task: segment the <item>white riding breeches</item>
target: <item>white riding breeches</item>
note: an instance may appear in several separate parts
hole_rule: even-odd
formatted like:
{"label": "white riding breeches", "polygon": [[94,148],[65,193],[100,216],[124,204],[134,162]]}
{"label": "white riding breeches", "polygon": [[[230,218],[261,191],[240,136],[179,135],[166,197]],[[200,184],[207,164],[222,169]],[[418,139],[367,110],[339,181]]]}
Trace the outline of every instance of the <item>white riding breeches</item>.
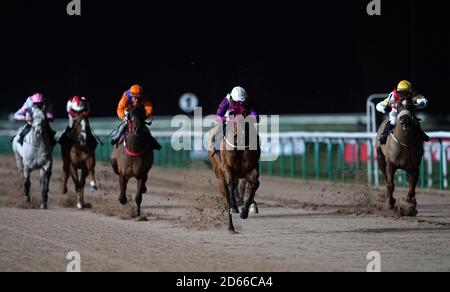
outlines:
{"label": "white riding breeches", "polygon": [[397,109],[393,108],[389,114],[389,120],[391,124],[391,125],[395,126],[396,124],[398,112]]}

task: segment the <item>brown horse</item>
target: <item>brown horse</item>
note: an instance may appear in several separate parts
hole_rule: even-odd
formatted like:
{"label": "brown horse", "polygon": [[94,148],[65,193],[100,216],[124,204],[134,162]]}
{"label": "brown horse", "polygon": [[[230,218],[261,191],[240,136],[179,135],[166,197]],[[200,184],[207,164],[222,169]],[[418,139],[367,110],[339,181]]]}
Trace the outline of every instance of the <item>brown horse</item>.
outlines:
{"label": "brown horse", "polygon": [[236,196],[239,186],[239,181],[241,178],[241,184],[240,188],[245,188],[248,196],[241,211],[240,217],[247,220],[250,206],[254,203],[255,194],[260,185],[259,178],[259,165],[260,151],[259,140],[254,123],[254,121],[249,123],[247,118],[244,121],[245,115],[231,119],[228,124],[226,134],[221,143],[220,148],[221,149],[220,156],[213,155],[213,151],[210,147],[209,154],[211,163],[216,176],[219,190],[224,196],[229,225],[228,230],[236,234],[232,219],[232,213],[239,213],[236,201]]}
{"label": "brown horse", "polygon": [[[417,205],[415,195],[415,191],[420,171],[420,166],[424,152],[423,148],[423,144],[418,130],[420,126],[416,117],[414,116],[412,103],[408,100],[403,100],[399,109],[396,126],[388,138],[386,145],[381,145],[378,140],[376,146],[378,157],[378,163],[384,176],[387,190],[386,197],[386,207],[390,210],[396,209],[400,216],[414,216],[418,213],[416,209]],[[403,203],[396,208],[396,201],[393,196],[395,185],[395,172],[399,169],[405,170],[408,174],[409,178],[409,190],[406,198],[403,199]],[[378,133],[378,139],[384,128],[389,121],[384,121],[380,127]]]}
{"label": "brown horse", "polygon": [[[74,120],[72,128],[67,138],[62,141],[60,141],[61,145],[63,165],[63,171],[64,175],[62,189],[62,193],[65,194],[68,192],[67,187],[67,182],[70,175],[74,183],[77,194],[77,209],[83,209],[84,205],[84,191],[86,179],[89,175],[91,178],[90,187],[96,190],[95,167],[96,164],[95,151],[97,144],[91,132],[89,122],[87,119],[83,119],[80,113]],[[81,175],[79,176],[78,170],[81,170]]]}
{"label": "brown horse", "polygon": [[113,149],[111,160],[111,164],[114,171],[119,177],[120,191],[119,202],[124,206],[127,202],[126,190],[128,182],[131,178],[135,178],[138,182],[135,200],[137,207],[137,216],[136,221],[145,221],[146,217],[141,217],[141,212],[142,194],[148,192],[145,185],[148,178],[148,174],[153,164],[153,151],[149,142],[149,132],[145,124],[144,115],[140,109],[130,110],[131,114],[128,120],[128,132],[123,142]]}

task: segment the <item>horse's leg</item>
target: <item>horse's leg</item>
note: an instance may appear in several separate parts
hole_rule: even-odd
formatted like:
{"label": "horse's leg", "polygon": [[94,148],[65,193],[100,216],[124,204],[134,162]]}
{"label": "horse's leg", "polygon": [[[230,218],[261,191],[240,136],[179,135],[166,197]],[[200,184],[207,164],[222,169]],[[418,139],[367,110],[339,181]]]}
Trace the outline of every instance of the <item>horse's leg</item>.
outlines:
{"label": "horse's leg", "polygon": [[419,169],[415,169],[415,170],[410,172],[409,175],[409,188],[408,195],[406,199],[406,202],[416,205],[417,205],[416,199],[415,198],[416,192],[416,188],[418,180],[420,175],[420,171]]}
{"label": "horse's leg", "polygon": [[120,174],[119,177],[120,189],[119,202],[123,205],[127,204],[127,201],[126,192],[128,180],[126,178],[123,174]]}
{"label": "horse's leg", "polygon": [[81,175],[79,183],[79,200],[77,206],[78,209],[83,209],[85,204],[84,195],[84,191],[85,187],[86,179],[88,175],[88,170],[86,166],[84,167],[83,167],[81,171]]}
{"label": "horse's leg", "polygon": [[50,181],[52,174],[52,161],[48,161],[46,165],[42,168],[41,169],[41,174],[40,172],[41,178],[41,201],[42,199],[41,205],[41,209],[47,209],[47,207],[49,188]]}
{"label": "horse's leg", "polygon": [[230,195],[230,203],[231,213],[236,214],[240,213],[239,212],[239,210],[237,206],[236,197],[236,192],[238,185],[238,181],[233,179],[229,182],[228,183],[228,187]]}
{"label": "horse's leg", "polygon": [[235,195],[238,207],[243,206],[245,197],[245,193],[247,184],[247,180],[245,179],[241,179],[240,181],[239,179],[239,184],[237,188],[236,189]]}
{"label": "horse's leg", "polygon": [[17,167],[20,174],[23,175],[24,167],[23,163],[23,159],[18,152],[15,152],[15,156],[16,162]]}
{"label": "horse's leg", "polygon": [[70,174],[70,161],[68,161],[65,159],[63,159],[63,179],[62,192],[63,194],[67,194],[68,190],[67,188],[67,184]]}
{"label": "horse's leg", "polygon": [[386,186],[387,184],[387,180],[386,163],[386,159],[382,150],[380,146],[378,149],[377,147],[377,156],[379,169],[380,169],[383,175],[385,182]]}
{"label": "horse's leg", "polygon": [[395,182],[394,184],[396,168],[392,163],[388,162],[386,166],[386,174],[387,200],[387,207],[389,210],[393,210],[395,206],[396,201],[393,196],[393,195],[395,188]]}
{"label": "horse's leg", "polygon": [[417,204],[415,196],[416,194],[415,190],[420,175],[420,171],[419,169],[415,169],[415,170],[409,172],[409,189],[408,194],[404,201],[405,201],[406,204],[402,204],[400,207],[401,211],[400,215],[405,216],[416,216],[417,214]]}
{"label": "horse's leg", "polygon": [[224,167],[224,176],[227,183],[229,194],[230,212],[233,214],[237,214],[239,213],[239,209],[237,207],[236,198],[235,193],[238,186],[238,180],[233,178],[231,169],[228,167]]}
{"label": "horse's leg", "polygon": [[[386,163],[386,159],[383,152],[382,151],[381,147],[377,147],[377,156],[378,166],[382,173],[384,181],[385,186],[387,189],[388,183],[387,173],[386,169],[387,165]],[[386,201],[386,194],[380,195],[382,194],[380,194],[377,201],[377,208],[381,210],[382,209],[384,208]]]}
{"label": "horse's leg", "polygon": [[240,216],[243,219],[248,219],[249,209],[252,204],[254,204],[254,200],[256,192],[260,185],[259,178],[259,170],[256,169],[249,175],[248,180],[248,185],[247,185],[249,196],[246,201],[242,210]]}
{"label": "horse's leg", "polygon": [[116,154],[116,150],[114,149],[111,156],[110,163],[113,170],[116,175],[120,175],[119,169],[118,166]]}
{"label": "horse's leg", "polygon": [[145,174],[138,180],[137,191],[135,199],[136,205],[137,216],[137,220],[141,220],[145,218],[141,218],[141,211],[142,195],[145,188],[145,184],[148,178],[148,174]]}
{"label": "horse's leg", "polygon": [[89,157],[86,161],[87,169],[88,167],[89,177],[91,178],[90,185],[91,189],[96,190],[97,190],[97,186],[95,176],[95,166],[96,162],[95,161],[95,157]]}
{"label": "horse's leg", "polygon": [[250,214],[259,214],[259,211],[257,203],[254,200],[250,207]]}
{"label": "horse's leg", "polygon": [[80,208],[81,204],[81,196],[80,192],[81,192],[80,184],[80,180],[78,175],[78,171],[76,167],[71,163],[70,166],[70,174],[74,184],[76,193],[77,193],[77,208],[82,209]]}
{"label": "horse's leg", "polygon": [[31,182],[30,177],[31,173],[30,169],[26,166],[24,166],[23,173],[24,192],[24,199],[26,202],[30,202],[30,194]]}
{"label": "horse's leg", "polygon": [[213,159],[212,164],[215,175],[216,175],[219,192],[224,196],[225,202],[225,209],[228,216],[228,222],[229,224],[228,231],[234,234],[236,233],[233,223],[231,212],[230,203],[230,196],[228,187],[222,171],[214,157]]}

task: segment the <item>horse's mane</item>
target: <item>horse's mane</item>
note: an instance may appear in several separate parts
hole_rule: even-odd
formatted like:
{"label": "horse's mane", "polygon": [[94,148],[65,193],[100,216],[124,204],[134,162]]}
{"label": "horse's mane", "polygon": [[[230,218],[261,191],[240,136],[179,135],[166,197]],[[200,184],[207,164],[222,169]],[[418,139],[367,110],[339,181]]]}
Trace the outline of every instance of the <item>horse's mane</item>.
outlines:
{"label": "horse's mane", "polygon": [[132,108],[130,112],[130,116],[132,119],[136,119],[143,120],[145,117],[145,113],[143,109],[141,108]]}

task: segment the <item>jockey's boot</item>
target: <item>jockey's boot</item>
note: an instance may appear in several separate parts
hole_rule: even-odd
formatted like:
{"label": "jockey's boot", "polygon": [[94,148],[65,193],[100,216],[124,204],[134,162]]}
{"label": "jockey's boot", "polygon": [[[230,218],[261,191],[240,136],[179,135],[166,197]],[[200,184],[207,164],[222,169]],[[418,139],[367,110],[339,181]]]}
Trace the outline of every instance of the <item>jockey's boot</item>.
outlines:
{"label": "jockey's boot", "polygon": [[383,132],[380,136],[379,140],[382,145],[385,145],[387,141],[387,139],[390,133],[395,127],[395,126],[390,123],[388,123],[385,128]]}
{"label": "jockey's boot", "polygon": [[421,138],[424,142],[428,142],[430,141],[430,137],[425,133],[421,127],[419,127],[418,130],[419,130],[419,134]]}
{"label": "jockey's boot", "polygon": [[150,134],[149,135],[149,139],[150,145],[152,150],[155,149],[159,151],[163,148],[162,147],[158,141]]}
{"label": "jockey's boot", "polygon": [[55,136],[56,132],[49,126],[51,125],[47,125],[47,130],[50,137],[50,141],[53,148],[57,143],[58,142],[55,138]]}
{"label": "jockey's boot", "polygon": [[21,131],[19,134],[19,138],[18,143],[23,146],[24,139],[25,137],[30,131],[32,127],[30,124],[26,124],[26,125]]}
{"label": "jockey's boot", "polygon": [[127,124],[125,122],[118,130],[117,134],[112,138],[111,143],[113,145],[119,144],[118,143],[122,137],[124,135],[127,128]]}
{"label": "jockey's boot", "polygon": [[58,142],[60,145],[64,145],[68,142],[69,136],[69,134],[71,130],[70,126],[67,126],[65,130],[58,141]]}

